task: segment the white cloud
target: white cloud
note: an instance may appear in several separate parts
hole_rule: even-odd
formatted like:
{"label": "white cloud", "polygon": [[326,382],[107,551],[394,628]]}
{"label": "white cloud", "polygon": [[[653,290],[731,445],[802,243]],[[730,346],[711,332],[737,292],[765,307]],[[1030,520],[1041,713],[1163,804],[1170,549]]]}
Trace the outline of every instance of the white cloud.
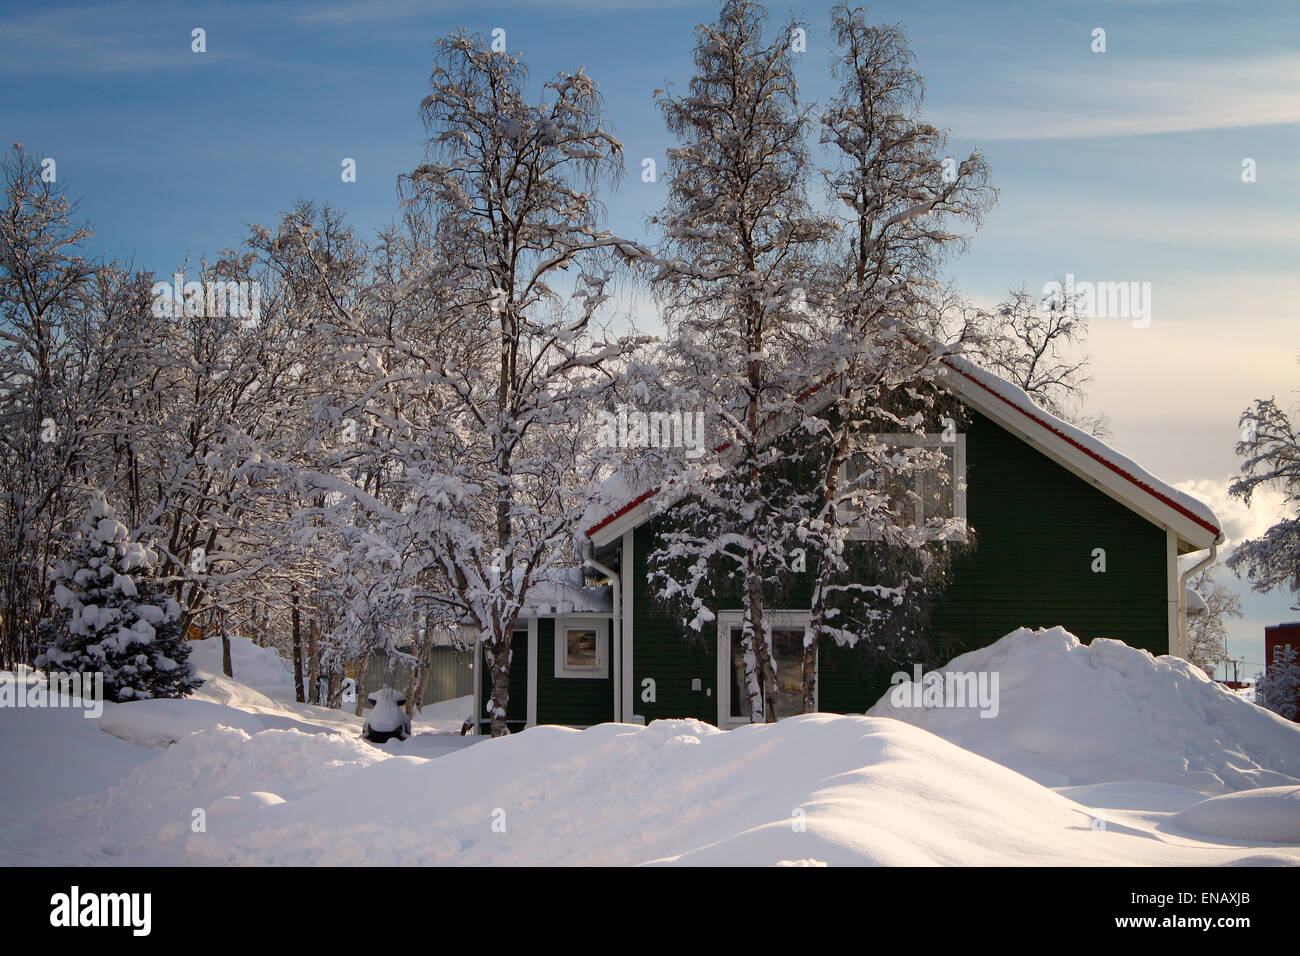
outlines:
{"label": "white cloud", "polygon": [[981,139],[1061,139],[1137,135],[1300,122],[1300,55],[1291,51],[1280,51],[1243,60],[1213,61],[1126,59],[1115,54],[1093,54],[1085,71],[1035,67],[1006,78],[1008,91],[1029,93],[1021,102],[937,109],[932,119],[958,136]]}
{"label": "white cloud", "polygon": [[1285,516],[1284,497],[1280,491],[1266,488],[1257,490],[1253,496],[1251,506],[1247,507],[1240,499],[1229,495],[1228,488],[1234,477],[1197,479],[1176,483],[1175,487],[1210,506],[1218,517],[1227,540],[1219,549],[1220,555],[1227,556],[1232,549],[1246,540],[1257,538]]}

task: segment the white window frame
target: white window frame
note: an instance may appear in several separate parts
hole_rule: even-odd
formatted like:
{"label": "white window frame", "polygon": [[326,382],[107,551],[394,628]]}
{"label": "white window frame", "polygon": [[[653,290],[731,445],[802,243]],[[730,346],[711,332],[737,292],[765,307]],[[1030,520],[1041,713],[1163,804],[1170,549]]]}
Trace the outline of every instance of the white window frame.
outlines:
{"label": "white window frame", "polygon": [[[608,679],[610,675],[610,617],[597,614],[572,614],[555,617],[554,622],[554,674],[556,678],[573,679]],[[596,651],[597,663],[595,667],[573,667],[568,664],[567,651],[567,631],[571,629],[596,630]]]}
{"label": "white window frame", "polygon": [[[745,717],[731,716],[731,633],[733,628],[743,627],[745,613],[739,609],[717,612],[717,647],[718,728],[731,729],[747,725],[750,721]],[[791,629],[802,627],[806,637],[810,627],[810,615],[808,611],[764,609],[763,616],[773,629]],[[817,677],[814,686],[814,710],[819,710],[820,676],[819,654],[815,649],[814,666]]]}
{"label": "white window frame", "polygon": [[[966,491],[966,433],[957,433],[953,441],[945,441],[941,433],[914,434],[910,433],[881,433],[870,436],[872,441],[878,440],[887,444],[921,448],[953,446],[953,473],[952,477],[953,517],[965,525],[967,518]],[[880,536],[867,529],[857,528],[847,532],[846,540],[861,541],[880,540]],[[914,517],[919,528],[924,522],[924,517],[918,513]],[[954,534],[949,536],[949,540],[960,540],[962,535]],[[938,540],[936,536],[927,530],[925,537]],[[918,501],[918,512],[921,505]]]}

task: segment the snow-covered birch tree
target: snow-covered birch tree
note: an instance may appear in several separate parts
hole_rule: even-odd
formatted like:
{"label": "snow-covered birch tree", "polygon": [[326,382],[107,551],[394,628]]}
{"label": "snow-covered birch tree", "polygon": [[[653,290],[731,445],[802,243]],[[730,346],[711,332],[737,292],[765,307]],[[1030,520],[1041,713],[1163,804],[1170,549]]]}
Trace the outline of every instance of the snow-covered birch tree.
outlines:
{"label": "snow-covered birch tree", "polygon": [[668,202],[652,219],[666,240],[651,284],[668,323],[668,352],[679,376],[689,380],[715,426],[708,444],[725,447],[721,468],[694,467],[677,478],[692,494],[674,508],[672,529],[664,531],[650,559],[660,597],[683,607],[686,624],[696,632],[714,618],[700,586],[714,573],[741,581],[743,682],[752,722],[773,721],[776,684],[770,629],[764,619],[764,587],[784,569],[785,519],[768,504],[784,452],[764,429],[798,408],[798,395],[807,385],[793,368],[809,341],[810,324],[805,301],[818,265],[818,249],[830,239],[832,224],[808,205],[808,109],[799,100],[791,48],[796,22],[765,36],[766,10],[750,0],[727,0],[712,23],[699,26],[694,56],[695,73],[683,95],[664,95],[660,108],[679,145],[669,150]]}
{"label": "snow-covered birch tree", "polygon": [[[824,321],[818,347],[810,351],[810,377],[826,382],[827,396],[805,426],[816,437],[807,453],[807,471],[816,483],[799,536],[817,555],[802,669],[803,707],[814,708],[816,643],[824,637],[849,645],[904,603],[943,564],[931,560],[947,539],[963,533],[951,512],[924,512],[918,476],[942,476],[952,448],[929,449],[881,439],[881,433],[919,433],[933,418],[934,388],[926,386],[947,346],[925,335],[946,291],[938,283],[938,266],[963,245],[965,228],[976,226],[992,198],[986,165],[977,151],[959,162],[945,155],[946,135],[918,118],[924,89],[904,34],[896,27],[870,25],[863,10],[840,5],[832,9],[832,32],[837,48],[833,71],[841,86],[821,117],[822,140],[831,152],[825,178],[839,222],[839,242],[815,303]],[[894,555],[875,581],[843,581],[845,546],[851,535],[869,538]],[[866,603],[855,620],[836,604],[847,597]]]}
{"label": "snow-covered birch tree", "polygon": [[1242,460],[1240,474],[1229,487],[1229,493],[1250,505],[1255,491],[1262,487],[1275,487],[1284,493],[1284,505],[1291,513],[1270,527],[1262,537],[1244,542],[1234,549],[1227,563],[1238,575],[1244,570],[1256,591],[1265,593],[1283,585],[1295,592],[1300,591],[1300,441],[1295,424],[1274,398],[1256,400],[1240,417],[1241,439],[1235,447]]}
{"label": "snow-covered birch tree", "polygon": [[528,100],[526,67],[515,55],[493,52],[483,40],[461,32],[439,41],[430,92],[420,107],[429,134],[427,159],[402,185],[408,201],[402,224],[388,231],[375,251],[365,280],[347,296],[336,293],[330,269],[304,233],[307,260],[315,265],[328,330],[358,378],[357,388],[340,391],[331,414],[356,423],[349,447],[336,450],[335,467],[297,470],[301,488],[319,489],[336,515],[346,510],[350,520],[336,523],[351,555],[377,558],[414,590],[438,621],[469,627],[481,647],[493,690],[487,704],[493,735],[505,734],[514,624],[535,582],[572,558],[573,534],[584,508],[586,476],[578,471],[585,411],[603,391],[604,369],[632,346],[634,339],[609,333],[599,320],[614,263],[644,258],[643,249],[602,229],[597,190],[610,184],[621,168],[622,147],[606,128],[597,85],[583,72],[561,74],[546,82],[537,102]]}

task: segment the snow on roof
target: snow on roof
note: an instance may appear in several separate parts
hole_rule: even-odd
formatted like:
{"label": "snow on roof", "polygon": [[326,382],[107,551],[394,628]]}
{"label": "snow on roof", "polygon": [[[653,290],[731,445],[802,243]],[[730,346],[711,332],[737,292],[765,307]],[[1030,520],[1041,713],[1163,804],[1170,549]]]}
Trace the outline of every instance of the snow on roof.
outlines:
{"label": "snow on roof", "polygon": [[[1129,458],[1087,432],[1058,418],[1036,405],[1030,396],[1017,386],[981,368],[959,355],[950,355],[942,359],[942,364],[958,377],[986,391],[996,399],[1101,464],[1121,479],[1168,505],[1217,537],[1221,532],[1221,525],[1218,518],[1209,506],[1156,477]],[[958,385],[958,391],[967,391]]]}
{"label": "snow on roof", "polygon": [[1188,587],[1184,589],[1185,591],[1185,599],[1186,613],[1190,616],[1197,616],[1209,613],[1209,607],[1200,594],[1192,588]]}
{"label": "snow on roof", "polygon": [[[1054,445],[1075,450],[1103,468],[1102,480],[1107,488],[1140,492],[1143,497],[1177,513],[1195,524],[1206,543],[1192,542],[1203,548],[1222,534],[1219,519],[1209,506],[1158,478],[1101,440],[1039,407],[1025,391],[959,355],[949,354],[940,359],[943,368],[939,381],[971,404],[1009,413],[1020,423],[1044,438],[1049,456]],[[590,537],[658,494],[663,488],[651,481],[638,479],[632,471],[627,470],[614,474],[602,484],[597,504],[588,510],[583,522],[586,537]],[[811,387],[802,397],[813,396],[835,380],[829,377]],[[917,343],[922,348],[939,346]]]}
{"label": "snow on roof", "polygon": [[522,613],[527,616],[547,615],[573,613],[612,613],[612,594],[609,586],[595,587],[586,586],[582,569],[571,568],[535,582],[529,589]]}

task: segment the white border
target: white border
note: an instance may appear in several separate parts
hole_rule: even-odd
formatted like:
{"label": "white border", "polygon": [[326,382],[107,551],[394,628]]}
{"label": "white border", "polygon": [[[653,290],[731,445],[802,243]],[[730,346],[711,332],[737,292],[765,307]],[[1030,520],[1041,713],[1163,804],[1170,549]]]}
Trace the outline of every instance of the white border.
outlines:
{"label": "white border", "polygon": [[[554,677],[558,679],[608,679],[610,675],[610,615],[591,613],[574,613],[554,617]],[[596,651],[597,665],[593,668],[574,668],[567,665],[567,640],[564,633],[567,628],[595,628],[596,634]]]}

